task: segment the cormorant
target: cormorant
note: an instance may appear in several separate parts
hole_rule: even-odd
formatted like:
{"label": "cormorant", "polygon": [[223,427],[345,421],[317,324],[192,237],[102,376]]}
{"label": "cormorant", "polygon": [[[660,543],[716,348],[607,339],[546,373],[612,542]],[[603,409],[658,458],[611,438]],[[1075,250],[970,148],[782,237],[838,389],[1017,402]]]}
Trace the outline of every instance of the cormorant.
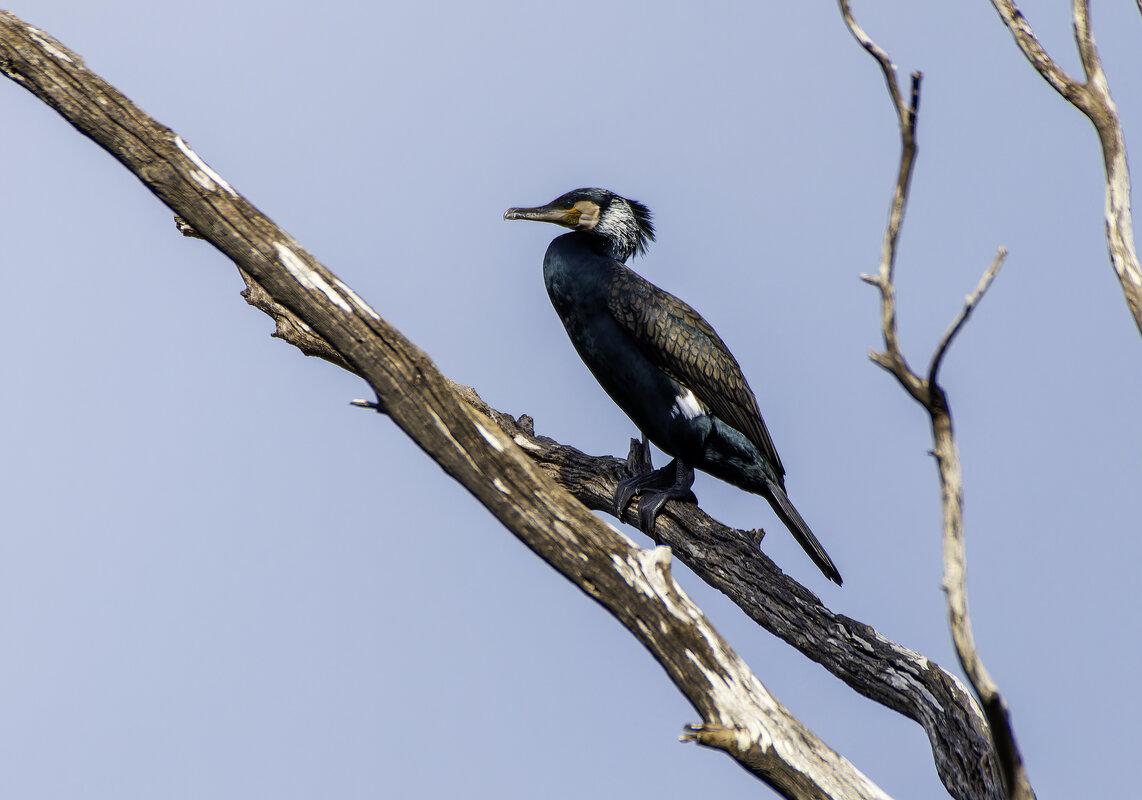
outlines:
{"label": "cormorant", "polygon": [[552,240],[544,257],[543,274],[549,296],[581,358],[605,390],[648,439],[675,459],[665,467],[621,482],[614,497],[619,517],[634,494],[642,494],[638,507],[641,528],[649,533],[662,506],[671,499],[696,501],[691,491],[695,467],[767,499],[776,513],[826,577],[840,585],[843,580],[830,558],[788,498],[784,486],[784,469],[759,410],[757,401],[734,357],[711,326],[686,303],[645,280],[624,264],[631,256],[645,252],[655,233],[647,206],[596,187],[574,190],[541,207],[508,209],[503,218],[550,222],[573,230]]}

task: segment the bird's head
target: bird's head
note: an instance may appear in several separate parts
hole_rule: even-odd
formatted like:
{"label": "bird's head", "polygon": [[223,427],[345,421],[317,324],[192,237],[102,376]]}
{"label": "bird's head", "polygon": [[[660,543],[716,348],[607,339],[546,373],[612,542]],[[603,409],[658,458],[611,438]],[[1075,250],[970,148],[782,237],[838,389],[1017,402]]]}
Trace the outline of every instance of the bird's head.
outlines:
{"label": "bird's head", "polygon": [[624,198],[604,189],[584,188],[569,192],[544,206],[529,208],[512,208],[505,211],[504,218],[508,220],[518,219],[551,222],[576,231],[587,232],[605,240],[613,257],[624,262],[632,255],[644,253],[655,236],[650,210],[640,202]]}

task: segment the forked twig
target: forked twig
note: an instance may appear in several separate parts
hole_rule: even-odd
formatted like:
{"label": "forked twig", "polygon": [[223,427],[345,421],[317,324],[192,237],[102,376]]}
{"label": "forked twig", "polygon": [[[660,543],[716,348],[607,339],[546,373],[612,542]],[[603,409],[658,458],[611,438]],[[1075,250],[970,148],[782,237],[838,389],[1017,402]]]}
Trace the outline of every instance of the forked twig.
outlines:
{"label": "forked twig", "polygon": [[931,421],[935,456],[941,484],[943,516],[944,581],[950,626],[958,658],[984,710],[1003,775],[1004,790],[1009,798],[1034,798],[1014,737],[1005,701],[986,670],[974,644],[967,601],[966,566],[962,521],[963,507],[962,476],[947,397],[938,380],[939,369],[950,346],[994,280],[1007,254],[1002,248],[941,339],[933,355],[926,378],[914,372],[901,351],[897,330],[894,282],[896,250],[917,152],[916,129],[921,73],[912,73],[911,99],[906,107],[896,77],[896,69],[883,49],[876,45],[854,20],[848,0],[839,0],[843,17],[854,37],[880,64],[900,123],[901,159],[877,276],[861,276],[880,291],[884,350],[871,353],[872,360],[893,374],[904,388],[928,412]]}
{"label": "forked twig", "polygon": [[[1093,37],[1088,0],[1071,0],[1074,34],[1086,81],[1082,82],[1066,73],[1041,46],[1026,19],[1012,0],[990,0],[1022,52],[1049,85],[1090,119],[1099,135],[1106,177],[1105,231],[1110,259],[1138,328],[1142,334],[1142,272],[1134,242],[1131,203],[1131,189],[1124,134]],[[1142,0],[1137,1],[1142,12]]]}

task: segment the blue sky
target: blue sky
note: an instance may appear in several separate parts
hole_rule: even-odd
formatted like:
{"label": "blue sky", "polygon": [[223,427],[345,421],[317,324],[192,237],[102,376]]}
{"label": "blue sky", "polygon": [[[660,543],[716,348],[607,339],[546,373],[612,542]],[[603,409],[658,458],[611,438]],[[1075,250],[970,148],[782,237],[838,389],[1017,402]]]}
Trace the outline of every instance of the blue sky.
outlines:
{"label": "blue sky", "polygon": [[[5,190],[0,199],[0,335],[7,344],[0,407],[0,795],[19,798],[496,797],[763,795],[768,791],[723,756],[676,743],[683,725],[698,719],[643,650],[606,614],[524,549],[388,421],[347,405],[369,391],[359,380],[270,338],[271,321],[242,303],[235,269],[204,243],[179,237],[167,211],[117,163],[9,82],[0,89]],[[875,270],[899,149],[894,117],[875,64],[848,35],[833,4],[580,3],[575,5],[204,2],[14,2],[8,8],[54,35],[164,124],[429,354],[450,378],[473,386],[498,409],[534,417],[537,431],[593,453],[624,453],[633,428],[580,364],[546,298],[539,266],[555,227],[502,222],[504,208],[543,203],[572,188],[598,184],[647,203],[655,213],[660,239],[633,267],[701,310],[735,352],[754,388],[788,473],[789,492],[846,576],[843,590],[826,583],[761,500],[701,475],[695,489],[705,509],[731,525],[768,528],[765,551],[836,609],[954,670],[940,583],[939,503],[925,415],[866,356],[879,343],[876,295],[857,275]],[[1142,550],[1137,499],[1142,470],[1140,342],[1105,254],[1101,160],[1092,126],[1035,76],[983,0],[973,4],[857,3],[857,18],[905,72],[924,70],[919,159],[897,267],[901,331],[907,356],[920,366],[1001,244],[1011,256],[943,367],[964,463],[971,608],[983,659],[1007,696],[1032,781],[1041,796],[1126,796],[1142,710],[1134,587]],[[679,565],[677,577],[779,700],[892,796],[943,796],[919,726],[865,700],[758,628]],[[1093,25],[1131,146],[1142,147],[1142,61],[1138,10],[1126,3],[1096,7]],[[1064,10],[1039,1],[1023,8],[1047,48],[1072,72],[1079,71]]]}

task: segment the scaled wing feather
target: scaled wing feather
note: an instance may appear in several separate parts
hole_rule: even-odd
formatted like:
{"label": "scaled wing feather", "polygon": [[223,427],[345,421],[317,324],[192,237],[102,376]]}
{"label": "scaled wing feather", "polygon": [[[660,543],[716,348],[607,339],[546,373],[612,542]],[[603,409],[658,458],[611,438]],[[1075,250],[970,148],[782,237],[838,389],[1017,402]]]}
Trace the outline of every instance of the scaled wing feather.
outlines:
{"label": "scaled wing feather", "polygon": [[610,282],[608,301],[610,312],[619,324],[629,333],[652,363],[681,385],[690,389],[712,414],[743,433],[768,460],[782,485],[785,472],[752,392],[737,361],[711,326],[688,304],[652,284],[618,262]]}

